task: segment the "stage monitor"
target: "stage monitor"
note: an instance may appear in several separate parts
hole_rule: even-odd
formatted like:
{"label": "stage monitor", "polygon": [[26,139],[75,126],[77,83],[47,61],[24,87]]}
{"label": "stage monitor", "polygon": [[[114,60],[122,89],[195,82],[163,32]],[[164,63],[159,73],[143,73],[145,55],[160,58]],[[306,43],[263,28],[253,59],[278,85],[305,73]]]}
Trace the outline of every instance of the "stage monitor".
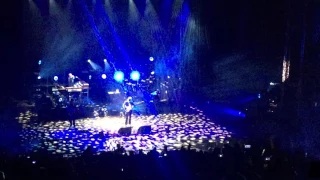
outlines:
{"label": "stage monitor", "polygon": [[151,132],[151,126],[149,125],[145,126],[141,126],[138,130],[137,132],[139,133],[137,134],[150,134]]}
{"label": "stage monitor", "polygon": [[130,136],[132,132],[132,127],[122,127],[124,128],[120,128],[118,132],[119,135]]}

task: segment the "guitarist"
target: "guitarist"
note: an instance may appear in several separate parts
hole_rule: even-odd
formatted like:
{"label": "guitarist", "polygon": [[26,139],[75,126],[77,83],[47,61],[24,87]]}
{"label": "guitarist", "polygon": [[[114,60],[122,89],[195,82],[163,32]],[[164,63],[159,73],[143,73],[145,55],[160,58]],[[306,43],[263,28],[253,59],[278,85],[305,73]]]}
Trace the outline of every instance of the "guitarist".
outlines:
{"label": "guitarist", "polygon": [[123,106],[123,107],[125,111],[125,125],[129,125],[127,124],[131,125],[131,120],[132,112],[134,105],[132,101],[132,97],[129,97],[124,101]]}

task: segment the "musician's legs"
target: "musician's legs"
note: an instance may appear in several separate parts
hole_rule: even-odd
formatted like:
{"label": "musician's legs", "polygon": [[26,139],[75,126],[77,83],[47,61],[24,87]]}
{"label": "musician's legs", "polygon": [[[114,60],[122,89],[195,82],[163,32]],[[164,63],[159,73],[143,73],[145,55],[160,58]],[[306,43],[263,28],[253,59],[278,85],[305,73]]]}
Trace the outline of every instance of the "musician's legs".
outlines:
{"label": "musician's legs", "polygon": [[73,125],[72,120],[73,118],[71,113],[68,114],[68,118],[70,125],[70,127],[72,127],[72,123]]}
{"label": "musician's legs", "polygon": [[75,126],[75,121],[73,116],[71,116],[69,117],[70,127]]}
{"label": "musician's legs", "polygon": [[128,114],[130,113],[126,112],[125,113],[125,125],[129,124],[128,123],[128,116],[129,118]]}
{"label": "musician's legs", "polygon": [[131,125],[131,121],[132,111],[131,111],[127,114],[129,114],[128,117],[129,115],[128,120],[129,125]]}
{"label": "musician's legs", "polygon": [[72,122],[74,127],[76,127],[75,122],[75,117],[73,117]]}
{"label": "musician's legs", "polygon": [[72,117],[69,117],[70,128],[71,126],[72,128],[72,123],[73,125],[72,121]]}

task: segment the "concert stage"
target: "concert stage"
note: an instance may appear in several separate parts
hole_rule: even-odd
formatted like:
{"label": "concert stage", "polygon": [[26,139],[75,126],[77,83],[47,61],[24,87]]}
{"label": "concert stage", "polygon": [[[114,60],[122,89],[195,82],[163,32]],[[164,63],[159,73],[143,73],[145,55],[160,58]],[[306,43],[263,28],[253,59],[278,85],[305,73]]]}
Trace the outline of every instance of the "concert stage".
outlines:
{"label": "concert stage", "polygon": [[[142,150],[147,151],[155,148],[162,150],[166,144],[169,150],[174,150],[186,147],[190,144],[193,148],[200,150],[206,150],[210,147],[214,147],[228,142],[228,138],[230,138],[232,133],[221,127],[205,116],[202,111],[194,108],[194,114],[188,114],[173,113],[169,114],[161,114],[157,116],[133,116],[132,130],[123,130],[124,126],[124,118],[118,117],[91,118],[83,119],[77,119],[76,124],[77,128],[69,128],[69,121],[52,121],[39,123],[32,121],[32,114],[29,112],[22,114],[18,118],[23,128],[20,135],[23,143],[26,148],[31,151],[47,150],[52,154],[58,154],[77,155],[81,154],[88,145],[91,145],[96,152],[115,150],[117,144],[121,144],[127,151],[135,151]],[[149,127],[151,127],[151,132],[147,132]],[[146,128],[141,130],[141,126]]]}

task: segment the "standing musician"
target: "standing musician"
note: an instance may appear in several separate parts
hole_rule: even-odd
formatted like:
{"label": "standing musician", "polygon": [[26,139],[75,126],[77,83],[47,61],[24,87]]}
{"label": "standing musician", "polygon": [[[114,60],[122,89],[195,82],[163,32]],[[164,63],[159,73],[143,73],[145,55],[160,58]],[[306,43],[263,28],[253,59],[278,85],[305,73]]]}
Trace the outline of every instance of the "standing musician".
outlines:
{"label": "standing musician", "polygon": [[69,87],[73,87],[74,85],[74,81],[76,77],[71,73],[69,73],[68,76],[68,85]]}
{"label": "standing musician", "polygon": [[76,106],[74,100],[75,99],[71,99],[68,106],[68,110],[67,108],[68,112],[69,119],[70,125],[70,129],[73,125],[74,129],[76,127],[75,123],[76,117]]}
{"label": "standing musician", "polygon": [[130,126],[131,124],[131,120],[132,112],[134,105],[132,99],[132,97],[128,97],[124,102],[123,105],[122,105],[125,112],[125,125],[129,124]]}

